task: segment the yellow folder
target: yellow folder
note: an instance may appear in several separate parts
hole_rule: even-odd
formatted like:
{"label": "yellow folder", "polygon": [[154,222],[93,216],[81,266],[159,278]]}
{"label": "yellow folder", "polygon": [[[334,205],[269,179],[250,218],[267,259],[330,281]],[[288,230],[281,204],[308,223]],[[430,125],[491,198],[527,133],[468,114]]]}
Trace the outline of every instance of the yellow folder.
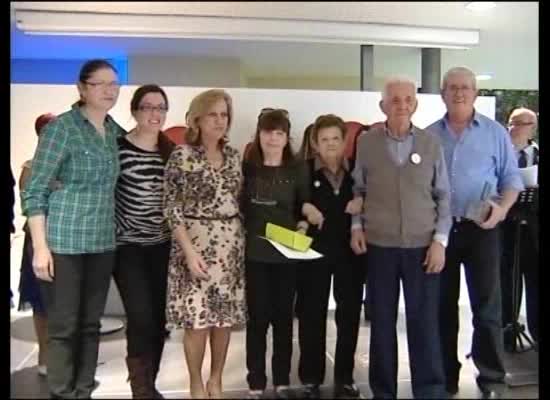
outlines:
{"label": "yellow folder", "polygon": [[310,247],[313,239],[312,238],[302,234],[280,226],[271,223],[267,223],[266,228],[266,237],[269,239],[295,250],[300,251],[306,252]]}

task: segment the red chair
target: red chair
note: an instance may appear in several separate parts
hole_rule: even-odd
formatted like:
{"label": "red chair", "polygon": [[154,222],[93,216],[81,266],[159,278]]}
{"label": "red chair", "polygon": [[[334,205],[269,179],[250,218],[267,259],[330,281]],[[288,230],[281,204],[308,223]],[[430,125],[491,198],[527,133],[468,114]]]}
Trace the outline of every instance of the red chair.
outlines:
{"label": "red chair", "polygon": [[183,126],[174,126],[167,129],[162,133],[167,137],[174,143],[177,145],[180,145],[185,143],[185,134],[187,130],[187,127]]}
{"label": "red chair", "polygon": [[40,115],[36,120],[35,123],[35,130],[37,135],[40,135],[40,132],[45,125],[57,117],[54,114],[50,113]]}
{"label": "red chair", "polygon": [[354,159],[355,157],[356,142],[359,134],[365,127],[364,125],[358,122],[354,121],[346,121],[345,123],[347,131],[346,134],[346,143],[345,156],[350,159]]}

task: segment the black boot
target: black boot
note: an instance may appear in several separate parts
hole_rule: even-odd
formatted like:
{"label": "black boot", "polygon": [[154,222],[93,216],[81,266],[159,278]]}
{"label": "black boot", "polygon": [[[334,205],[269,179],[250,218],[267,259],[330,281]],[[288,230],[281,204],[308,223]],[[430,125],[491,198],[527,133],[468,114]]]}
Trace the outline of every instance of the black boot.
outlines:
{"label": "black boot", "polygon": [[141,356],[139,357],[127,357],[126,359],[129,375],[128,379],[130,382],[132,393],[132,398],[145,399],[150,399],[154,397],[151,362],[151,357]]}

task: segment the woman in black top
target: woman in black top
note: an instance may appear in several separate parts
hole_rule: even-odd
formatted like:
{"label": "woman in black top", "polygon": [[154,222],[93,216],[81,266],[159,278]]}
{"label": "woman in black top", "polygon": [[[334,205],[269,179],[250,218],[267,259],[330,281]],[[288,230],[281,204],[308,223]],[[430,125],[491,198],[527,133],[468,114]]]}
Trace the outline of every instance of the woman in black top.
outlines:
{"label": "woman in black top", "polygon": [[311,132],[311,136],[318,154],[308,161],[311,179],[311,203],[322,213],[324,221],[321,228],[311,226],[307,234],[313,238],[312,247],[324,255],[323,258],[301,263],[298,269],[297,293],[300,353],[299,368],[299,378],[305,386],[304,398],[319,398],[319,387],[323,382],[325,374],[326,321],[331,282],[332,276],[334,287],[333,291],[336,302],[335,320],[337,327],[337,336],[334,373],[335,397],[359,397],[359,392],[353,380],[354,356],[357,342],[365,269],[350,249],[351,215],[361,212],[362,202],[360,198],[353,200],[351,170],[350,162],[344,157],[346,126],[342,119],[334,115],[324,115],[317,118]]}
{"label": "woman in black top", "polygon": [[131,101],[131,112],[138,124],[126,136],[118,139],[120,164],[121,169],[116,189],[115,213],[117,240],[117,263],[113,274],[123,302],[127,318],[127,365],[133,398],[163,398],[155,386],[165,339],[165,315],[167,272],[170,247],[170,232],[163,216],[163,194],[164,168],[174,145],[161,132],[168,108],[167,96],[161,88],[155,85],[146,85],[137,89]]}
{"label": "woman in black top", "polygon": [[293,304],[295,293],[296,263],[286,258],[264,239],[266,224],[270,222],[292,230],[301,229],[304,233],[308,226],[306,219],[311,223],[318,224],[322,223],[321,214],[309,202],[309,178],[305,164],[295,161],[289,142],[290,123],[287,111],[270,109],[260,114],[254,141],[243,165],[244,179],[243,210],[247,234],[246,241],[246,266],[247,300],[249,315],[246,340],[247,378],[250,390],[249,397],[260,398],[266,386],[265,358],[266,354],[266,337],[268,326],[272,324],[273,334],[273,350],[272,365],[273,381],[278,397],[288,397],[289,374],[291,365]]}

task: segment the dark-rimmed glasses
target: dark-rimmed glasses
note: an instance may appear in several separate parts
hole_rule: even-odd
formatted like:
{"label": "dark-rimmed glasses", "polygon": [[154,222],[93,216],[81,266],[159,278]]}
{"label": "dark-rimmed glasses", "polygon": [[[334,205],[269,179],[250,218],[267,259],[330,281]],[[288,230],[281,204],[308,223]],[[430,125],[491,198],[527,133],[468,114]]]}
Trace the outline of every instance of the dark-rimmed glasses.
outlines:
{"label": "dark-rimmed glasses", "polygon": [[158,111],[159,113],[163,114],[167,113],[168,109],[168,107],[164,105],[157,106],[153,106],[148,104],[144,105],[140,105],[138,108],[139,111],[150,113],[154,111]]}

